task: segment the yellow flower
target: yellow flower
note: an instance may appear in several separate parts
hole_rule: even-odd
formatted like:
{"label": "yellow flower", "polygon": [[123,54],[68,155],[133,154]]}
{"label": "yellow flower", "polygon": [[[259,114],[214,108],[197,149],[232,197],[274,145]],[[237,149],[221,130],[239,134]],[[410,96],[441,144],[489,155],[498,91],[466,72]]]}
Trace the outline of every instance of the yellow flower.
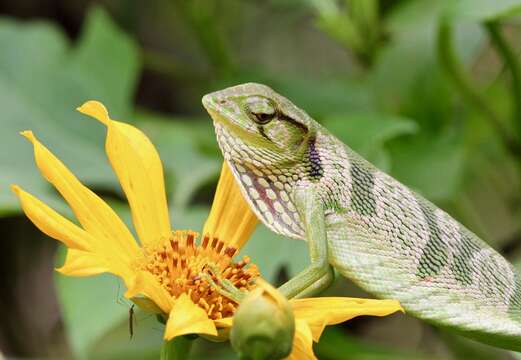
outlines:
{"label": "yellow flower", "polygon": [[[213,337],[226,335],[233,322],[233,318],[238,302],[219,288],[225,282],[245,291],[253,290],[260,274],[247,256],[235,263],[232,258],[250,237],[257,223],[257,219],[244,199],[227,165],[223,165],[212,208],[203,229],[203,239],[199,242],[194,231],[172,231],[166,199],[162,165],[156,150],[148,138],[139,130],[131,125],[110,119],[107,110],[100,102],[89,101],[77,109],[81,112],[95,118],[107,127],[106,152],[129,203],[134,227],[139,239],[139,244],[117,214],[99,197],[85,186],[28,130],[21,133],[33,144],[36,163],[42,174],[67,201],[81,226],[75,224],[17,185],[12,186],[26,215],[43,233],[64,243],[68,248],[65,263],[58,271],[70,276],[88,276],[108,272],[121,277],[128,289],[125,295],[143,308],[161,313],[166,321],[164,339],[192,333]],[[290,359],[314,359],[311,342],[318,340],[325,326],[342,322],[359,315],[383,316],[402,309],[397,302],[390,300],[370,300],[343,298],[311,298],[290,300],[295,318],[296,330]],[[276,290],[260,281],[261,287],[275,298],[282,296]]]}
{"label": "yellow flower", "polygon": [[133,223],[140,245],[119,217],[103,200],[85,186],[28,130],[21,133],[33,144],[36,163],[42,174],[57,190],[69,204],[81,226],[76,225],[18,186],[12,185],[26,215],[43,233],[64,243],[68,248],[65,264],[57,270],[65,275],[88,276],[106,272],[112,273],[122,278],[128,290],[124,296],[132,299],[140,306],[163,313],[166,319],[165,339],[191,333],[218,336],[215,320],[232,316],[238,303],[232,299],[221,295],[211,286],[225,279],[240,290],[250,290],[259,274],[256,266],[250,265],[247,257],[235,264],[231,259],[252,233],[257,223],[257,219],[241,196],[229,169],[224,165],[212,209],[203,230],[205,235],[200,243],[195,242],[198,234],[192,231],[172,231],[167,206],[161,161],[156,150],[148,138],[139,130],[131,125],[110,119],[107,110],[100,102],[90,101],[81,106],[78,110],[97,119],[107,127],[106,152],[130,205]]}

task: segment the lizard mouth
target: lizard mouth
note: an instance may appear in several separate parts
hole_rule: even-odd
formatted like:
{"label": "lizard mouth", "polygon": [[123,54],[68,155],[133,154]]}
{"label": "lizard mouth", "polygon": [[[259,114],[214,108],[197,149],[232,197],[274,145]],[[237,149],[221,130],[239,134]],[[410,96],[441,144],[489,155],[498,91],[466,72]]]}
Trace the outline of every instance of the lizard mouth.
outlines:
{"label": "lizard mouth", "polygon": [[214,103],[215,93],[209,93],[211,94],[204,95],[202,98],[202,103],[206,110],[209,112],[213,110],[215,106]]}
{"label": "lizard mouth", "polygon": [[220,124],[233,125],[232,117],[231,114],[226,114],[224,108],[223,110],[222,104],[227,100],[223,99],[220,99],[216,93],[212,93],[205,95],[202,99],[202,103],[204,107],[214,122],[215,125]]}
{"label": "lizard mouth", "polygon": [[[233,139],[240,139],[244,142],[253,141],[259,136],[256,128],[246,120],[241,122],[243,115],[239,109],[226,109],[215,103],[221,101],[223,102],[210,94],[203,97],[203,104],[213,121],[219,144],[223,153],[227,152],[223,146],[223,142],[229,142],[234,143]],[[227,139],[226,141],[222,140],[222,135],[226,135]]]}
{"label": "lizard mouth", "polygon": [[214,121],[217,121],[220,116],[219,117],[219,112],[215,103],[215,97],[214,93],[213,93],[205,95],[202,99],[202,103],[204,107]]}
{"label": "lizard mouth", "polygon": [[214,124],[223,124],[227,129],[227,131],[235,133],[246,138],[254,137],[257,133],[257,128],[247,117],[244,113],[242,108],[229,97],[230,95],[228,90],[232,90],[233,88],[227,89],[211,93],[203,96],[202,103],[205,108],[213,120]]}

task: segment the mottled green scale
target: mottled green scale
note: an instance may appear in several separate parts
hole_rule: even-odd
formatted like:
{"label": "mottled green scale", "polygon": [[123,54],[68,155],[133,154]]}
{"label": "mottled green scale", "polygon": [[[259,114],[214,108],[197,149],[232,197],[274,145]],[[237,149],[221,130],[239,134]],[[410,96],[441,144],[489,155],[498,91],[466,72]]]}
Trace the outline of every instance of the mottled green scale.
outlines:
{"label": "mottled green scale", "polygon": [[473,282],[473,274],[474,268],[472,262],[473,257],[481,250],[481,247],[476,244],[473,240],[473,235],[466,229],[460,227],[460,240],[457,244],[454,250],[454,258],[451,267],[457,281],[464,286],[470,286]]}
{"label": "mottled green scale", "polygon": [[510,305],[508,311],[509,316],[516,321],[521,322],[521,277],[516,272],[515,277],[515,286],[509,298],[509,303]]}
{"label": "mottled green scale", "polygon": [[367,216],[374,215],[376,208],[376,201],[373,189],[374,185],[374,179],[373,172],[368,169],[361,166],[359,164],[353,163],[350,169],[350,176],[352,180],[352,208],[361,215]]}

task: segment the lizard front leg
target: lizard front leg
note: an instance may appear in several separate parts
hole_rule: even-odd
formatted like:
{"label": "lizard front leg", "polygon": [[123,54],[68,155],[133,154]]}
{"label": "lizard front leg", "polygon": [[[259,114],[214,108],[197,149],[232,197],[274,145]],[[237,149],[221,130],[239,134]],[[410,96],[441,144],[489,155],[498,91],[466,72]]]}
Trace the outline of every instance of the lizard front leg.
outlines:
{"label": "lizard front leg", "polygon": [[324,210],[322,203],[318,197],[315,186],[309,186],[305,187],[297,187],[294,194],[294,201],[304,226],[310,256],[311,264],[306,268],[279,288],[280,291],[288,298],[303,297],[315,295],[329,286],[332,282],[334,278],[334,272],[332,266],[328,263],[327,239]]}

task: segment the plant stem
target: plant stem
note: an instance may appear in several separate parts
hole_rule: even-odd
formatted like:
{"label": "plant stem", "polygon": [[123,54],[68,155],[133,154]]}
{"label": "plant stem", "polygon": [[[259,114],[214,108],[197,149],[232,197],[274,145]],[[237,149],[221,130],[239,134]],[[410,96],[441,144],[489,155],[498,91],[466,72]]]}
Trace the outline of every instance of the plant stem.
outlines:
{"label": "plant stem", "polygon": [[171,340],[164,342],[161,348],[160,359],[163,360],[183,360],[187,359],[193,342],[193,340],[186,336],[179,336]]}
{"label": "plant stem", "polygon": [[217,20],[221,15],[217,13],[219,5],[217,1],[202,0],[196,1],[176,0],[172,0],[172,3],[181,14],[207,56],[215,71],[220,73],[220,75],[228,75],[234,71],[233,59],[217,23]]}
{"label": "plant stem", "polygon": [[505,39],[501,32],[500,25],[497,21],[492,21],[484,24],[493,45],[504,61],[511,74],[512,88],[512,98],[514,109],[513,118],[517,133],[518,139],[521,139],[521,68],[516,55]]}
{"label": "plant stem", "polygon": [[492,127],[494,127],[508,150],[518,159],[521,157],[520,145],[504,126],[496,112],[490,106],[484,97],[478,91],[464,70],[463,66],[458,60],[454,50],[452,31],[451,25],[445,20],[441,20],[438,30],[437,44],[440,63],[449,77],[465,99],[485,115]]}

